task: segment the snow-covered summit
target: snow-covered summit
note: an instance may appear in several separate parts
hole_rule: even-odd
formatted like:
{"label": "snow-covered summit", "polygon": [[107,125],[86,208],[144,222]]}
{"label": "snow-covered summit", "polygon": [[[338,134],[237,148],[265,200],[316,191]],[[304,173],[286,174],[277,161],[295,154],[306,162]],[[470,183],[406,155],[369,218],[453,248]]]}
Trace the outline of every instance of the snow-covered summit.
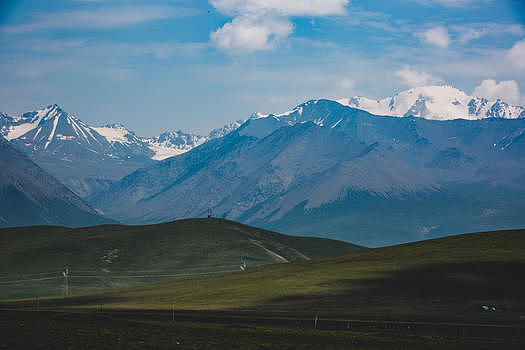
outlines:
{"label": "snow-covered summit", "polygon": [[65,113],[58,105],[54,104],[40,110],[30,112],[17,116],[13,116],[3,113],[2,116],[2,125],[1,133],[8,141],[19,137],[37,128],[42,122],[63,116]]}
{"label": "snow-covered summit", "polygon": [[413,88],[379,100],[375,100],[359,96],[337,100],[340,104],[351,107],[361,109],[373,114],[395,116],[399,117],[410,116],[436,120],[467,119],[473,120],[492,117],[512,119],[525,117],[525,108],[520,106],[513,106],[499,99],[490,101],[482,97],[469,96],[464,92],[451,86],[429,86]]}

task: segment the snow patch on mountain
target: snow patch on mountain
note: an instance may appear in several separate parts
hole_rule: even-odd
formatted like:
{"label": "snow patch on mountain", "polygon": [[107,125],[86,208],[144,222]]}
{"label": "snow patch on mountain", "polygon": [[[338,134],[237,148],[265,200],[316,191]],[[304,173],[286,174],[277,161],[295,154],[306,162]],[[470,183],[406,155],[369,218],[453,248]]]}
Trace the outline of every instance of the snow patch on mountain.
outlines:
{"label": "snow patch on mountain", "polygon": [[125,144],[129,144],[131,142],[129,138],[132,133],[121,124],[117,123],[116,124],[108,125],[100,127],[91,127],[101,135],[106,138],[107,141],[111,143],[113,142],[117,142]]}
{"label": "snow patch on mountain", "polygon": [[185,133],[180,130],[176,131],[172,131],[163,133],[156,137],[142,140],[147,143],[149,148],[155,153],[152,159],[157,160],[161,160],[184,153],[205,142],[209,138],[189,133]]}

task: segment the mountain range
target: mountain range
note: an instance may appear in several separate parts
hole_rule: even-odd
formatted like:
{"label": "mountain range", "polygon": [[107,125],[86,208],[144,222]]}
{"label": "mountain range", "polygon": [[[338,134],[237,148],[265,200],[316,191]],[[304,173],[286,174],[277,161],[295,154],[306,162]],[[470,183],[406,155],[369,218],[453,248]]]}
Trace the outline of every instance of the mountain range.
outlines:
{"label": "mountain range", "polygon": [[291,233],[321,235],[373,246],[420,239],[458,232],[524,225],[525,194],[525,119],[488,118],[480,120],[456,120],[440,121],[414,117],[396,117],[378,116],[328,100],[313,100],[299,106],[288,113],[254,117],[223,138],[212,140],[183,154],[136,171],[111,186],[109,190],[89,198],[89,202],[112,217],[130,223],[160,222],[182,217],[203,216],[210,207],[219,216]]}
{"label": "mountain range", "polygon": [[45,169],[52,168],[56,176],[92,205],[110,217],[125,223],[144,224],[205,215],[210,208],[215,215],[293,234],[319,235],[373,246],[390,244],[462,232],[518,227],[525,225],[522,213],[525,208],[525,113],[523,107],[512,106],[500,100],[493,101],[469,96],[453,87],[439,86],[412,89],[378,101],[357,97],[341,100],[311,100],[285,113],[264,115],[256,112],[247,121],[234,123],[205,137],[180,132],[168,133],[149,139],[139,137],[121,125],[90,127],[55,106],[18,117],[2,116],[2,133]]}
{"label": "mountain range", "polygon": [[91,194],[108,188],[110,184],[137,169],[154,163],[159,160],[179,154],[199,145],[210,139],[220,137],[236,127],[239,123],[231,123],[220,129],[214,129],[207,137],[176,131],[166,132],[156,137],[150,138],[140,137],[120,124],[113,124],[100,127],[93,127],[66,112],[56,104],[39,110],[26,113],[19,116],[13,116],[0,112],[0,134],[25,153],[34,161],[80,196],[85,197]]}

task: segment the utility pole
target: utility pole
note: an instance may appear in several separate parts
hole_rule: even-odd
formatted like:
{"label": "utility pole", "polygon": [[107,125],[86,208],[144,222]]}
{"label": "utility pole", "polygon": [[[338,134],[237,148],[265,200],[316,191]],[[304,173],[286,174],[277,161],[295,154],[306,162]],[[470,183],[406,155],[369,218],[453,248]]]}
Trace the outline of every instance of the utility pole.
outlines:
{"label": "utility pole", "polygon": [[247,269],[246,259],[245,257],[241,257],[241,262],[240,267],[241,271],[246,271]]}
{"label": "utility pole", "polygon": [[69,269],[67,265],[64,268],[63,272],[64,284],[64,293],[66,296],[69,295]]}

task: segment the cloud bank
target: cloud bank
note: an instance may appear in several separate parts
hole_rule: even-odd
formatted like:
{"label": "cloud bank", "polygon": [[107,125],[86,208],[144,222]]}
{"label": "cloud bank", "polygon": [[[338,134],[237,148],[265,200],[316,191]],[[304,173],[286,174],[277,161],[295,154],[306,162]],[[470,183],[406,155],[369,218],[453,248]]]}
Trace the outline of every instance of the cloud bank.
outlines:
{"label": "cloud bank", "polygon": [[448,47],[450,42],[450,36],[447,29],[442,26],[435,27],[420,33],[419,35],[425,43],[433,45],[444,48]]}
{"label": "cloud bank", "polygon": [[403,68],[395,72],[394,74],[402,78],[404,84],[410,87],[416,87],[429,85],[434,84],[441,82],[441,79],[433,76],[425,72],[412,69],[409,65],[405,65]]}
{"label": "cloud bank", "polygon": [[46,30],[83,28],[98,29],[118,28],[145,22],[179,17],[194,14],[194,10],[169,6],[139,6],[135,7],[101,8],[86,10],[66,10],[54,12],[37,14],[30,22],[13,26],[5,26],[1,28],[2,32],[9,34],[23,34]]}
{"label": "cloud bank", "polygon": [[525,69],[525,39],[518,42],[508,51],[507,55],[507,59],[511,64],[520,69]]}
{"label": "cloud bank", "polygon": [[520,103],[520,94],[517,82],[513,80],[505,80],[498,83],[493,79],[485,79],[479,86],[474,89],[473,94],[474,96],[483,97],[492,100],[500,98],[509,103],[516,104]]}

